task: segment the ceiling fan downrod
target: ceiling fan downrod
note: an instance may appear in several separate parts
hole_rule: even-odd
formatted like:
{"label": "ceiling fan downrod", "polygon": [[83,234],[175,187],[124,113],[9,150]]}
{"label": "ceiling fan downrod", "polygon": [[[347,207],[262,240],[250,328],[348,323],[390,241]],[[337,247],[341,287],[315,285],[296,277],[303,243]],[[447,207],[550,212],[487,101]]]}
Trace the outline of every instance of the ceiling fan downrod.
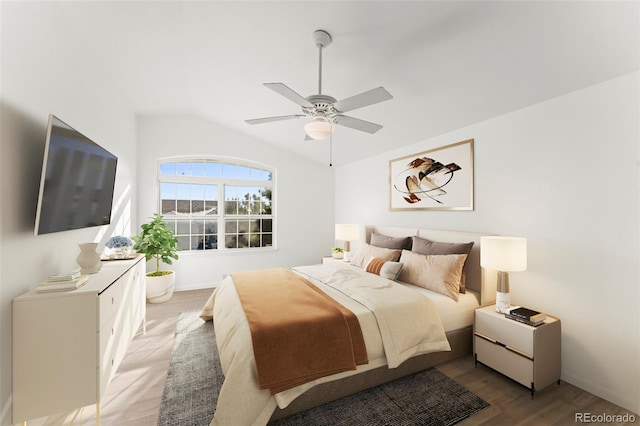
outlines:
{"label": "ceiling fan downrod", "polygon": [[318,95],[322,94],[322,49],[330,45],[332,39],[329,33],[323,30],[316,30],[313,34],[314,41],[319,50],[319,62]]}

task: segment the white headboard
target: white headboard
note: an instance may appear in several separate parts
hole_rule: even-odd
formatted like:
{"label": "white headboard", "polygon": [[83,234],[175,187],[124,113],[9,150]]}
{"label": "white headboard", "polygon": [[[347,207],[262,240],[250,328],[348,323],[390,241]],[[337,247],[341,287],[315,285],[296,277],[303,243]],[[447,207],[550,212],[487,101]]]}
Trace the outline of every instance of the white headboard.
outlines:
{"label": "white headboard", "polygon": [[496,271],[481,268],[480,263],[480,237],[487,234],[466,232],[404,227],[396,227],[372,225],[365,225],[365,242],[369,243],[372,232],[395,237],[399,237],[416,236],[437,242],[462,243],[475,242],[467,260],[466,287],[476,291],[480,293],[482,305],[487,305],[495,302],[497,277]]}

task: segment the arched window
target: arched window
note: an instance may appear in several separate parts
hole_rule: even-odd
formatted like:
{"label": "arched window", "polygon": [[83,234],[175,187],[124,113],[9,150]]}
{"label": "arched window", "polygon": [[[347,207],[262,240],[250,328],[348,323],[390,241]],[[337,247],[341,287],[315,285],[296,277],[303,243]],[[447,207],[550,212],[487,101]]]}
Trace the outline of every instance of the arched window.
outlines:
{"label": "arched window", "polygon": [[165,221],[178,238],[181,251],[263,250],[276,247],[274,210],[275,170],[265,165],[247,160],[217,157],[180,157],[160,160],[158,169],[159,189],[159,209]]}

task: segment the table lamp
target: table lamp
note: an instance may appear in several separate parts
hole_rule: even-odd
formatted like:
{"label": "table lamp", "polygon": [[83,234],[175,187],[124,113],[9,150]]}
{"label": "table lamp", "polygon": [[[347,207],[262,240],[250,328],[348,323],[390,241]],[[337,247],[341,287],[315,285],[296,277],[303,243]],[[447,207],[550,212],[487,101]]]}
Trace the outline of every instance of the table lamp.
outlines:
{"label": "table lamp", "polygon": [[344,260],[349,262],[350,258],[350,242],[359,239],[360,229],[359,224],[335,224],[335,239],[338,240],[344,241]]}
{"label": "table lamp", "polygon": [[513,237],[491,236],[483,236],[481,239],[480,263],[482,267],[498,271],[497,280],[496,305],[496,311],[500,313],[506,313],[510,307],[509,284],[509,272],[525,271],[527,267],[527,243],[525,238]]}

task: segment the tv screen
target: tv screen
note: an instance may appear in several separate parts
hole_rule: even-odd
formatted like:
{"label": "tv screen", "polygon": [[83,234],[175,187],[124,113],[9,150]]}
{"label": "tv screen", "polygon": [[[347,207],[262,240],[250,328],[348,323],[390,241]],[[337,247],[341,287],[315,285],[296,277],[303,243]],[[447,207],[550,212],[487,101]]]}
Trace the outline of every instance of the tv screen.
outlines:
{"label": "tv screen", "polygon": [[49,115],[35,225],[35,235],[78,229],[110,224],[117,161],[117,157],[53,115]]}

